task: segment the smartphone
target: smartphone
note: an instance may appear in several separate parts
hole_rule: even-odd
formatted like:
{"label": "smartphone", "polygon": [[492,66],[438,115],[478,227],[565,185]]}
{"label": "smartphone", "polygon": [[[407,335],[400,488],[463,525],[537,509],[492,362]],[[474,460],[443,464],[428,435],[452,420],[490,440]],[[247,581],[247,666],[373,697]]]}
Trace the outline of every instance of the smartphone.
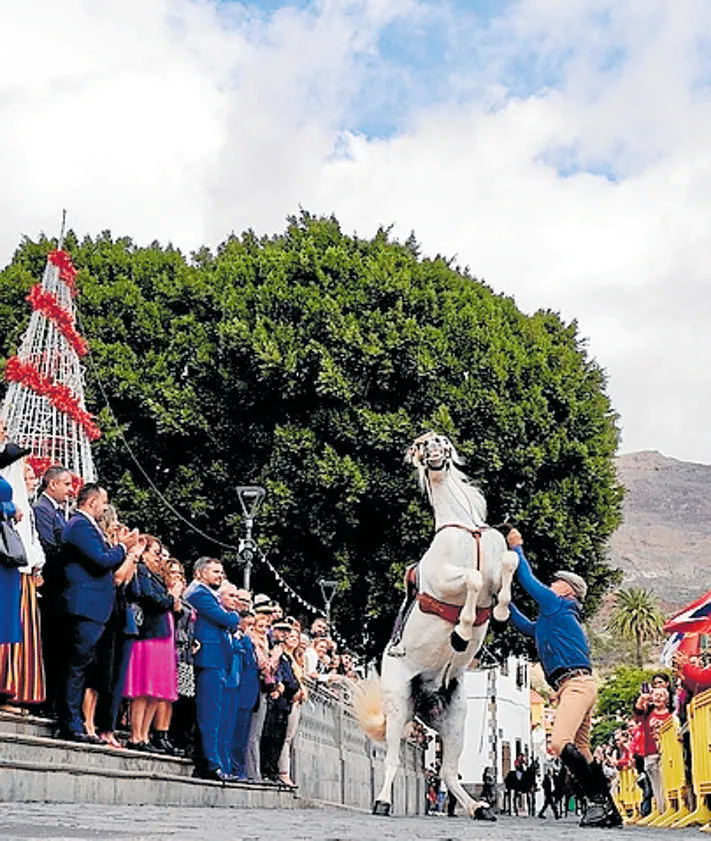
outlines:
{"label": "smartphone", "polygon": [[650,684],[647,682],[643,682],[641,686],[641,690],[642,694],[649,694],[650,692]]}

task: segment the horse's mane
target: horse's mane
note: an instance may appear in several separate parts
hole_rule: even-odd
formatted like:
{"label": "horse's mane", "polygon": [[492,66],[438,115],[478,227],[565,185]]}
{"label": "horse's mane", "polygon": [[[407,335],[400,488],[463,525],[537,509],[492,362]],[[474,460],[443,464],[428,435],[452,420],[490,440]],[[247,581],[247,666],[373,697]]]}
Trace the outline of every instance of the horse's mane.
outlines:
{"label": "horse's mane", "polygon": [[[447,468],[445,484],[450,494],[455,497],[461,507],[468,512],[474,524],[479,525],[485,525],[487,516],[487,507],[485,498],[480,490],[473,482],[457,465],[463,465],[464,461],[452,445],[452,462]],[[429,483],[425,481],[426,471],[422,466],[418,471],[418,477],[421,488],[426,491],[431,503],[433,502],[431,497]]]}

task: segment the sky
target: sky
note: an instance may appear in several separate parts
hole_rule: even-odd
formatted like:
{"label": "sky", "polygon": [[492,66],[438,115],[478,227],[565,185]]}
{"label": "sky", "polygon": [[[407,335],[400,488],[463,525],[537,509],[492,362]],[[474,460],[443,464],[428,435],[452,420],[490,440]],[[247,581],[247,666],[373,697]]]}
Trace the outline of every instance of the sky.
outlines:
{"label": "sky", "polygon": [[567,321],[576,319],[589,351],[608,373],[608,391],[622,424],[621,452],[652,448],[679,459],[711,463],[711,376],[711,36],[711,3],[703,0],[268,0],[253,3],[182,0],[27,0],[0,5],[0,265],[7,264],[23,235],[57,234],[63,207],[76,233],[128,235],[141,245],[157,240],[189,251],[250,227],[262,235],[284,230],[286,217],[302,207],[316,214],[336,214],[345,232],[368,236],[387,224],[401,240],[414,231],[424,254],[453,257],[526,312],[553,308]]}

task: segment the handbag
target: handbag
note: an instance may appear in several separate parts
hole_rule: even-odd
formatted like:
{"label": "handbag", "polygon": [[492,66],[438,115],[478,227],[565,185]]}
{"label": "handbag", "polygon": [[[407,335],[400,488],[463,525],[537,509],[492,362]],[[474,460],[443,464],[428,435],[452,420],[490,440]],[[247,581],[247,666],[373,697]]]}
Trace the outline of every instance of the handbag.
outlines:
{"label": "handbag", "polygon": [[126,606],[126,621],[124,629],[124,635],[128,637],[138,637],[144,621],[144,615],[142,607],[138,604],[130,601]]}
{"label": "handbag", "polygon": [[9,519],[3,519],[0,523],[0,565],[10,568],[18,568],[26,566],[28,563],[26,552],[22,540]]}

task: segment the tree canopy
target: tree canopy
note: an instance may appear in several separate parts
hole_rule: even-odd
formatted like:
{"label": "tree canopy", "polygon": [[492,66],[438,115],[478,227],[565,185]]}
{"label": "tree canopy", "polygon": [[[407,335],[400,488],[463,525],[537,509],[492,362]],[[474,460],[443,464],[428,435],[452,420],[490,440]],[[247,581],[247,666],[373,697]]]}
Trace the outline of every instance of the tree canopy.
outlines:
{"label": "tree canopy", "polygon": [[634,641],[635,645],[635,662],[638,667],[643,667],[643,642],[648,641],[656,641],[662,636],[664,621],[664,616],[659,598],[649,591],[641,588],[631,588],[627,590],[619,590],[615,595],[615,606],[608,624],[608,629],[623,639]]}
{"label": "tree canopy", "polygon": [[[587,577],[592,608],[617,577],[606,564],[606,540],[619,522],[622,491],[616,480],[613,458],[619,440],[615,416],[606,393],[604,372],[589,355],[575,323],[565,323],[551,310],[524,315],[509,296],[499,295],[445,258],[423,259],[413,238],[400,244],[382,229],[370,240],[345,235],[335,219],[300,214],[277,237],[231,236],[212,254],[206,247],[187,257],[170,246],[141,247],[110,234],[64,241],[79,271],[81,325],[92,350],[87,375],[88,407],[98,413],[104,436],[94,448],[100,474],[127,520],[163,536],[182,560],[220,551],[165,509],[124,446],[97,386],[101,382],[131,453],[172,505],[204,532],[234,544],[242,529],[234,485],[262,483],[268,492],[256,523],[256,537],[282,575],[311,602],[320,604],[318,578],[336,578],[340,586],[332,608],[340,631],[360,650],[379,651],[391,628],[405,566],[419,559],[431,539],[432,517],[402,456],[412,440],[428,428],[449,434],[488,499],[490,523],[513,519],[524,531],[527,552],[543,581],[563,565]],[[6,329],[0,350],[3,360],[14,350],[30,313],[23,296],[42,273],[49,240],[24,241],[0,278],[0,310]],[[275,589],[270,573],[257,569],[256,587]]]}

